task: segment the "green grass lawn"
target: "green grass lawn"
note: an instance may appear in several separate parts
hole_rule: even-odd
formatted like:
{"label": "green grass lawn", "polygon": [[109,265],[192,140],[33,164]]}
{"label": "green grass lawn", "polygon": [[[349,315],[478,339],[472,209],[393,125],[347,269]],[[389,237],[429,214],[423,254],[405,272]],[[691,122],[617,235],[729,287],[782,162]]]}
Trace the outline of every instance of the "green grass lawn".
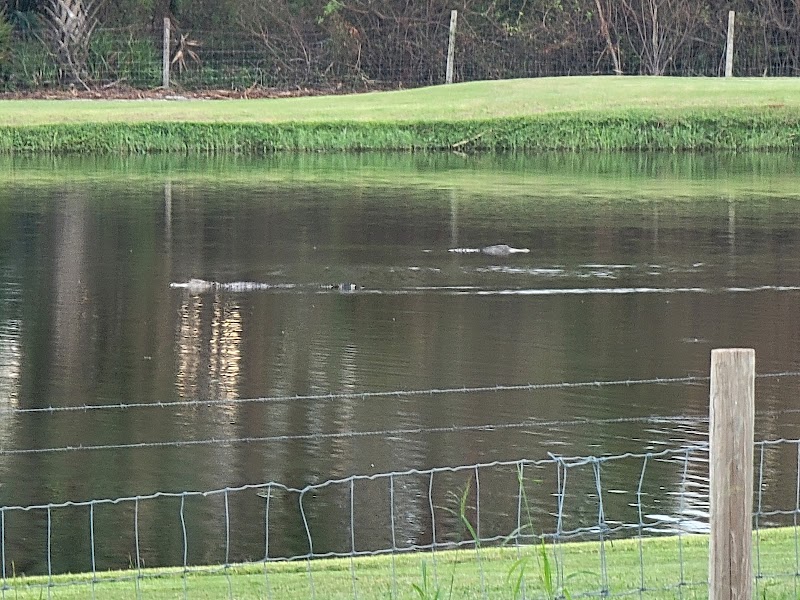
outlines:
{"label": "green grass lawn", "polygon": [[261,155],[277,151],[329,152],[348,151],[505,151],[728,150],[732,151],[793,150],[800,147],[800,79],[751,79],[612,77],[578,77],[476,82],[400,91],[340,96],[246,100],[149,100],[111,101],[79,100],[0,100],[0,153],[148,154],[157,153]]}
{"label": "green grass lawn", "polygon": [[528,79],[474,82],[399,91],[336,96],[241,100],[123,100],[107,101],[85,100],[0,100],[0,125],[32,125],[66,123],[117,123],[175,121],[217,123],[262,123],[354,121],[374,122],[469,120],[510,117],[525,117],[548,113],[593,112],[618,112],[632,109],[652,111],[742,109],[753,108],[800,112],[800,78],[778,79],[756,78],[741,79],[646,77],[604,77],[596,76]]}
{"label": "green grass lawn", "polygon": [[[90,574],[55,576],[49,589],[47,577],[7,577],[4,597],[25,600],[44,597],[71,599],[96,597],[121,599],[222,598],[339,599],[418,598],[523,598],[536,598],[573,597],[584,594],[630,595],[647,599],[707,598],[708,536],[688,535],[673,537],[608,541],[602,547],[596,542],[561,544],[558,549],[529,546],[416,553],[352,559],[320,559],[309,562],[259,564],[221,568],[183,575],[182,570],[143,570],[138,578],[135,570],[98,574],[94,585]],[[769,599],[797,598],[796,530],[792,528],[761,530],[754,565],[757,575],[755,597]],[[563,579],[558,578],[557,559],[563,567]]]}

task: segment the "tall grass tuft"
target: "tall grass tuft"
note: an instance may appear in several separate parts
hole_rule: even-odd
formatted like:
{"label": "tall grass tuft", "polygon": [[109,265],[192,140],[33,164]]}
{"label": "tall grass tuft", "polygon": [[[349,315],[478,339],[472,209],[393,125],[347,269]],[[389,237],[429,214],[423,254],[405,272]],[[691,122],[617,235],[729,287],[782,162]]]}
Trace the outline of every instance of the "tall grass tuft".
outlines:
{"label": "tall grass tuft", "polygon": [[184,122],[64,124],[0,127],[0,153],[78,153],[117,154],[172,153],[202,155],[234,154],[259,155],[280,151],[325,152],[386,150],[395,151],[579,151],[583,150],[624,151],[636,150],[711,151],[793,150],[800,148],[800,114],[755,109],[748,111],[700,111],[658,114],[642,110],[610,115],[584,113],[539,115],[530,117],[422,122],[390,122],[200,123]]}

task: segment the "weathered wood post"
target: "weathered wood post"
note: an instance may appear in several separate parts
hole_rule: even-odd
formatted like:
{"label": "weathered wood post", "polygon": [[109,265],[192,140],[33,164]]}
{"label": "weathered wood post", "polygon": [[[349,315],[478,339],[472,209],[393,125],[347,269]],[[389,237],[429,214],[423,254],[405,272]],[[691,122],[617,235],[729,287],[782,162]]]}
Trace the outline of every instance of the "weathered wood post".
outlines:
{"label": "weathered wood post", "polygon": [[709,569],[710,581],[709,600],[750,600],[752,596],[752,530],[755,354],[754,349],[712,349],[711,358],[710,406],[710,548]]}
{"label": "weathered wood post", "polygon": [[163,33],[162,56],[162,87],[165,89],[169,89],[170,83],[170,57],[171,37],[170,33],[171,23],[169,17],[164,17],[163,22]]}
{"label": "weathered wood post", "polygon": [[457,18],[457,10],[452,10],[451,13],[449,33],[449,38],[447,58],[446,69],[446,83],[450,85],[453,81],[453,69]]}
{"label": "weathered wood post", "polygon": [[733,74],[733,55],[735,11],[731,10],[728,15],[727,42],[726,40],[725,72],[725,78],[731,78]]}

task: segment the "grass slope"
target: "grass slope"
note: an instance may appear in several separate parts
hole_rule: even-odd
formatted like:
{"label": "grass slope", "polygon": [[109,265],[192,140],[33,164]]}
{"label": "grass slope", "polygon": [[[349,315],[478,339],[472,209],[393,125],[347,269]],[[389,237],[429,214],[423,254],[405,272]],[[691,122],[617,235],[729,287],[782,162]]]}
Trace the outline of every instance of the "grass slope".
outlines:
{"label": "grass slope", "polygon": [[626,77],[578,77],[478,82],[401,91],[342,96],[250,100],[132,101],[0,101],[0,152],[101,153],[220,153],[261,154],[276,151],[428,150],[738,150],[795,149],[800,143],[800,79],[709,79]]}
{"label": "grass slope", "polygon": [[[290,600],[313,597],[330,599],[357,598],[514,598],[523,597],[550,599],[563,594],[573,597],[584,594],[615,596],[625,594],[655,600],[684,597],[707,598],[708,536],[687,535],[675,537],[607,541],[602,545],[592,542],[562,544],[555,550],[532,546],[464,550],[349,559],[327,559],[308,562],[259,564],[212,569],[185,575],[180,571],[143,569],[138,578],[135,570],[99,574],[94,585],[90,574],[53,576],[48,589],[48,577],[9,577],[5,583],[5,597],[23,600],[45,596],[67,600],[87,597],[156,600],[171,598],[278,598]],[[795,547],[797,536],[796,528],[777,528],[758,532],[756,596],[771,599],[796,598],[797,570]],[[563,567],[563,585],[559,585],[556,557]]]}
{"label": "grass slope", "polygon": [[280,123],[383,122],[458,121],[529,117],[545,114],[596,113],[625,113],[631,110],[644,110],[652,112],[727,110],[736,108],[781,111],[795,114],[800,111],[800,79],[745,79],[642,77],[564,77],[474,82],[397,91],[335,96],[242,100],[126,100],[122,101],[12,100],[0,102],[0,125],[7,126],[54,124],[176,122],[209,123]]}

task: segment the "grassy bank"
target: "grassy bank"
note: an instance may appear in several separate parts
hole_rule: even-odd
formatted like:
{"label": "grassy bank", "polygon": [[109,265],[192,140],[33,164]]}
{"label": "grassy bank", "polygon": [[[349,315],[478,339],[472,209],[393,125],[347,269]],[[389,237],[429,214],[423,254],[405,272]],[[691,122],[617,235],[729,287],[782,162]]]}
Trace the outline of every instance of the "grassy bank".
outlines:
{"label": "grassy bank", "polygon": [[800,145],[800,79],[710,79],[575,77],[465,83],[403,91],[342,96],[251,100],[112,101],[26,100],[0,102],[0,152],[183,153],[266,153],[275,151],[412,150],[738,150],[794,149]]}
{"label": "grassy bank", "polygon": [[[681,538],[673,537],[607,542],[602,547],[597,543],[562,544],[557,551],[563,567],[563,586],[559,588],[555,551],[533,546],[517,549],[513,547],[410,554],[364,558],[315,560],[311,562],[257,564],[231,567],[184,575],[181,570],[142,570],[138,578],[136,570],[102,573],[93,585],[91,575],[62,575],[51,578],[50,597],[68,599],[92,597],[162,599],[171,598],[260,598],[305,599],[313,596],[327,599],[350,598],[521,598],[523,586],[526,598],[552,598],[558,595],[600,594],[604,589],[611,596],[627,593],[650,599],[686,597],[707,598],[708,537],[685,534]],[[777,528],[760,532],[755,564],[758,575],[756,593],[763,598],[795,598],[795,528]],[[19,599],[39,598],[47,594],[48,577],[8,576],[4,597]],[[605,576],[601,560],[606,564]]]}

